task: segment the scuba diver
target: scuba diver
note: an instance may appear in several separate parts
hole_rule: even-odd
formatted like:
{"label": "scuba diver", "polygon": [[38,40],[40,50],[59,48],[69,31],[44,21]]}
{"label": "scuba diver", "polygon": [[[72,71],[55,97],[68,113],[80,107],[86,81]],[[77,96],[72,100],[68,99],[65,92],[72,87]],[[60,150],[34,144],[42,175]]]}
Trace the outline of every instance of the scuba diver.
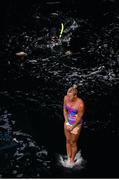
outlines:
{"label": "scuba diver", "polygon": [[58,13],[51,13],[49,17],[49,34],[51,41],[56,42],[60,41],[59,40],[62,36],[64,29],[64,25],[62,21],[61,22],[61,18],[60,18]]}
{"label": "scuba diver", "polygon": [[58,45],[61,47],[58,51],[59,53],[59,51],[63,52],[65,56],[69,56],[73,54],[72,53],[70,49],[70,43],[69,45],[67,41],[64,41],[63,37],[64,33],[64,25],[63,21],[60,16],[57,12],[53,12],[55,13],[51,13],[49,16],[49,20],[48,18],[49,24],[49,36],[50,42],[53,46]]}

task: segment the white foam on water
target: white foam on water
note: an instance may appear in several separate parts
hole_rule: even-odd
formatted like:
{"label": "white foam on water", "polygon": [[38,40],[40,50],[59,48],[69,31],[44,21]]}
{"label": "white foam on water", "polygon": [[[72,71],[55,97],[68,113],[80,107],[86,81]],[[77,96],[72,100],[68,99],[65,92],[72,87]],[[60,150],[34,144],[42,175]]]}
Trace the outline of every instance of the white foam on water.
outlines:
{"label": "white foam on water", "polygon": [[59,154],[57,159],[59,166],[62,166],[66,168],[79,169],[85,168],[84,167],[84,165],[85,161],[81,155],[81,151],[77,151],[79,152],[77,153],[75,159],[75,163],[72,165],[69,163],[66,155],[61,155]]}

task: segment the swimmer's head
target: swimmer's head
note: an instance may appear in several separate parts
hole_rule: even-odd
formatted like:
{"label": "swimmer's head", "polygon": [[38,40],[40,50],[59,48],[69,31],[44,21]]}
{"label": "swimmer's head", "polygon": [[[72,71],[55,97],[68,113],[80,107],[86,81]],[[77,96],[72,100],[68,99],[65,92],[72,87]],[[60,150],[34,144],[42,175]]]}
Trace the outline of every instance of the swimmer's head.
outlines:
{"label": "swimmer's head", "polygon": [[67,94],[67,95],[71,101],[76,97],[78,92],[77,87],[78,86],[74,84],[73,86],[68,89]]}

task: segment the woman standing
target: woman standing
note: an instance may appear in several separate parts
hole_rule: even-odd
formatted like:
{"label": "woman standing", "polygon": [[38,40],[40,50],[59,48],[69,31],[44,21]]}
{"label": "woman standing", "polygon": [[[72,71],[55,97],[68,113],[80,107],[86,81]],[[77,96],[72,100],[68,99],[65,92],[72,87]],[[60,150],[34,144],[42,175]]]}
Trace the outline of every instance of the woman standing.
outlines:
{"label": "woman standing", "polygon": [[77,152],[77,143],[80,133],[82,125],[83,119],[82,121],[82,117],[84,113],[84,103],[82,99],[77,96],[77,92],[78,93],[76,85],[74,85],[68,89],[67,94],[64,98],[64,120],[65,118],[64,126],[64,130],[66,138],[66,148],[67,152],[68,160],[69,165],[73,165],[74,163],[75,156]]}

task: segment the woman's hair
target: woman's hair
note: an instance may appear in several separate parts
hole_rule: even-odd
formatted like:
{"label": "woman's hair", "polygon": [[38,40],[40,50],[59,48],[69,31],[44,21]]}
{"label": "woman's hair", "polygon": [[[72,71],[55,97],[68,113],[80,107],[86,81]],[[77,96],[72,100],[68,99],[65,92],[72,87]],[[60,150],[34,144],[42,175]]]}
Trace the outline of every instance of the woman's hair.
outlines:
{"label": "woman's hair", "polygon": [[68,89],[69,94],[71,92],[73,92],[75,96],[76,94],[77,96],[78,90],[77,89],[77,85],[74,84],[73,86]]}

